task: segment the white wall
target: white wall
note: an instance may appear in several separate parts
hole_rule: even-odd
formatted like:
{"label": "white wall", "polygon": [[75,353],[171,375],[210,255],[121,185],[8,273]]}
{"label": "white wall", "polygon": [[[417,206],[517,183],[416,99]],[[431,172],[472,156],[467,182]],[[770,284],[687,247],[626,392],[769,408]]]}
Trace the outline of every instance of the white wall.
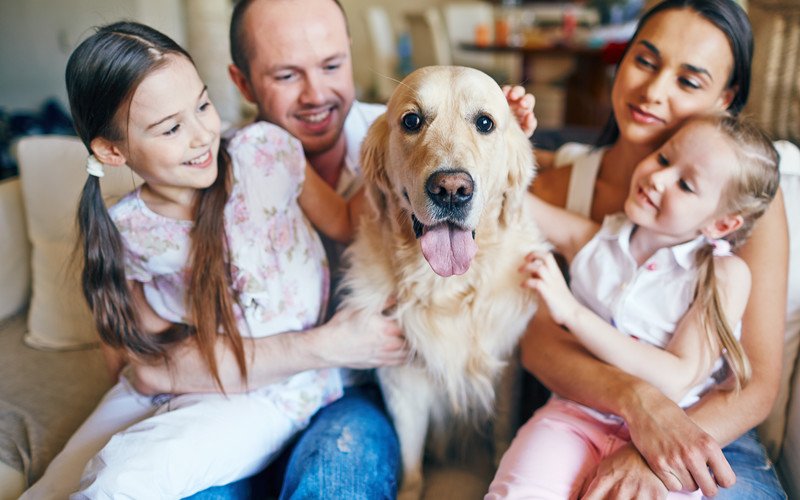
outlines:
{"label": "white wall", "polygon": [[[227,110],[238,106],[238,98],[230,88],[224,88],[229,60],[227,53],[227,25],[230,13],[225,13],[225,30],[215,30],[211,38],[219,38],[216,44],[193,35],[195,26],[203,23],[203,16],[199,16],[196,23],[187,23],[186,14],[188,10],[209,10],[201,4],[206,0],[0,0],[0,107],[9,112],[38,109],[47,97],[57,97],[66,108],[66,92],[64,86],[64,71],[69,54],[82,39],[89,34],[91,27],[123,19],[136,20],[150,25],[168,35],[187,48],[197,61],[201,74],[208,82],[210,91],[222,114],[227,115]],[[353,44],[354,69],[357,86],[362,93],[371,86],[370,51],[362,12],[364,7],[377,4],[385,7],[398,19],[402,19],[402,11],[441,3],[445,0],[406,0],[399,5],[395,0],[341,0],[349,18]],[[216,47],[213,57],[218,58],[219,71],[211,71],[205,54],[207,47]],[[213,0],[213,8],[219,10],[219,0]]]}
{"label": "white wall", "polygon": [[404,0],[400,3],[396,0],[340,0],[348,18],[350,31],[353,42],[352,54],[353,56],[354,74],[357,90],[361,95],[369,91],[375,76],[370,62],[371,54],[370,42],[367,33],[366,24],[363,13],[364,9],[369,6],[379,6],[384,7],[392,18],[395,28],[398,32],[403,28],[404,18],[404,12],[412,10],[418,10],[432,6],[439,6],[447,2],[447,0]]}
{"label": "white wall", "polygon": [[37,109],[47,97],[56,97],[66,106],[66,92],[64,86],[64,72],[68,56],[74,48],[89,32],[90,27],[123,19],[138,20],[164,32],[181,44],[185,43],[185,32],[181,0],[0,0],[0,107],[10,111]]}
{"label": "white wall", "polygon": [[[211,38],[219,38],[218,44],[190,35],[195,31],[186,20],[186,11],[209,10],[200,4],[207,0],[0,0],[0,108],[10,111],[38,109],[47,97],[56,97],[66,106],[66,92],[64,86],[64,69],[69,55],[76,45],[88,34],[91,27],[123,19],[135,20],[148,24],[165,33],[187,48],[197,60],[201,74],[208,82],[212,98],[217,102],[224,117],[230,119],[228,110],[238,106],[237,98],[230,88],[224,88],[229,57],[227,53],[227,29],[215,30]],[[398,30],[402,29],[405,11],[444,4],[447,0],[341,0],[348,17],[353,41],[353,57],[356,86],[361,96],[368,91],[375,76],[370,63],[371,51],[362,9],[373,4],[385,7],[392,17]],[[212,61],[203,61],[208,46],[216,47],[213,58],[218,59],[218,71],[210,72]],[[219,0],[212,0],[211,5],[220,12]],[[204,22],[200,15],[195,26]]]}

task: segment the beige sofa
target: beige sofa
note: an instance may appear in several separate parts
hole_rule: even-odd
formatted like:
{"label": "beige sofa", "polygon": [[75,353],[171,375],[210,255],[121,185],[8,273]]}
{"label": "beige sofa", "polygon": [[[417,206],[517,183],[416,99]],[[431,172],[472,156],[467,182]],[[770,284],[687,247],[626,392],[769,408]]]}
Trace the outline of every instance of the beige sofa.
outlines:
{"label": "beige sofa", "polygon": [[[80,189],[85,179],[85,150],[77,139],[61,137],[35,137],[25,139],[18,144],[21,172],[20,178],[0,182],[0,300],[0,499],[15,498],[24,487],[38,477],[72,432],[88,414],[110,384],[93,333],[89,316],[80,294],[75,269],[70,265],[74,242],[74,212]],[[791,498],[800,498],[800,384],[796,383],[797,347],[800,340],[800,271],[796,261],[791,270],[790,328],[787,334],[784,385],[773,415],[762,427],[764,441],[773,452]],[[494,456],[489,447],[473,454],[469,464],[429,470],[427,498],[480,498],[491,478]],[[785,142],[780,145],[788,169],[782,180],[787,197],[787,210],[793,224],[793,253],[800,254],[800,150]],[[110,172],[103,180],[103,191],[111,200],[133,187],[137,181],[125,172]]]}
{"label": "beige sofa", "polygon": [[[78,195],[85,178],[85,149],[75,138],[28,138],[19,143],[20,177],[0,182],[0,500],[16,498],[25,486],[39,477],[50,460],[110,386],[94,336],[86,307],[80,294],[75,269],[69,265],[74,243],[74,214]],[[757,38],[752,99],[748,109],[777,137],[800,144],[800,3],[795,0],[749,0],[749,11]],[[758,429],[777,466],[790,498],[800,498],[800,385],[797,352],[800,341],[800,152],[788,143],[783,145],[783,184],[791,226],[792,252],[796,257],[790,269],[790,296],[781,390],[771,417]],[[491,478],[494,456],[490,450],[473,450],[470,464],[429,470],[427,498],[480,498]],[[113,198],[131,189],[136,181],[127,172],[115,171],[103,178],[103,192]]]}

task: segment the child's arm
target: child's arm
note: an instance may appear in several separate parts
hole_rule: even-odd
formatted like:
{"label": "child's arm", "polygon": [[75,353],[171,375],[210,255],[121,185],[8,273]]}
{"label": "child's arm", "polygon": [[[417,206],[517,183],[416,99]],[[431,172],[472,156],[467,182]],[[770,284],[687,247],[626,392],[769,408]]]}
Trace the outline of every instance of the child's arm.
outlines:
{"label": "child's arm", "polygon": [[[674,334],[665,348],[666,351],[680,358],[689,360],[693,357],[702,363],[708,363],[708,365],[699,365],[701,369],[693,380],[687,376],[692,374],[687,372],[682,388],[679,378],[674,381],[676,391],[686,392],[707,377],[709,370],[721,354],[721,346],[715,341],[717,333],[707,331],[701,323],[699,307],[693,303],[688,312],[679,324]],[[715,273],[721,306],[730,328],[735,328],[741,321],[750,296],[751,284],[751,272],[746,262],[738,256],[714,257]]]}
{"label": "child's arm", "polygon": [[316,228],[329,238],[342,243],[348,243],[352,241],[361,214],[365,209],[365,201],[363,188],[359,191],[348,201],[338,194],[306,163],[305,180],[299,198],[299,203],[304,213]]}
{"label": "child's arm", "polygon": [[597,223],[585,217],[548,203],[528,192],[527,201],[530,210],[538,227],[546,239],[551,242],[557,251],[570,262],[575,255],[594,235],[601,228]]}
{"label": "child's arm", "polygon": [[[710,346],[705,332],[700,324],[698,307],[693,305],[681,321],[665,350],[634,339],[616,329],[576,300],[569,290],[553,257],[549,255],[533,255],[522,270],[530,275],[523,284],[535,291],[555,321],[570,330],[590,352],[600,359],[644,380],[656,387],[673,400],[678,401],[695,385],[707,376],[719,354],[719,346]],[[743,313],[749,293],[749,271],[743,261],[735,262],[733,257],[725,257],[732,261],[716,267],[720,290],[724,290],[723,297],[724,310],[731,324],[737,324]]]}

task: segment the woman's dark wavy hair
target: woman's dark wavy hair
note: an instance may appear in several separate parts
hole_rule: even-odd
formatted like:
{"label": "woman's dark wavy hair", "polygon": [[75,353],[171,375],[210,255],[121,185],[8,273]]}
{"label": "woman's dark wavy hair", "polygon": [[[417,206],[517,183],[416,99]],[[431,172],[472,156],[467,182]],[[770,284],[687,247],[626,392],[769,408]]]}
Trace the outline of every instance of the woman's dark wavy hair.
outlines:
{"label": "woman's dark wavy hair", "polygon": [[[732,0],[664,0],[645,13],[640,20],[631,41],[635,41],[641,30],[653,16],[664,11],[678,9],[689,9],[697,13],[724,33],[729,42],[733,57],[733,67],[726,88],[735,88],[735,95],[726,111],[736,116],[743,109],[749,97],[753,48],[753,36],[749,19],[743,9]],[[596,144],[598,147],[614,144],[619,137],[619,129],[613,110]],[[622,56],[618,68],[632,44],[629,44]]]}
{"label": "woman's dark wavy hair", "polygon": [[[137,356],[167,358],[165,343],[193,336],[216,382],[222,387],[213,350],[220,332],[224,332],[238,362],[242,377],[246,378],[246,365],[242,343],[233,309],[235,299],[231,293],[231,281],[223,218],[225,204],[229,197],[232,183],[229,158],[221,146],[218,156],[218,177],[212,185],[199,191],[193,208],[194,224],[191,234],[190,267],[193,271],[189,279],[187,305],[193,325],[174,324],[164,332],[147,332],[142,327],[125,274],[123,241],[104,204],[98,176],[89,175],[82,191],[78,211],[78,221],[83,253],[82,287],[102,341],[115,348],[122,348]],[[169,63],[168,55],[183,57],[193,62],[189,54],[169,37],[147,26],[131,22],[117,22],[99,28],[76,48],[69,58],[65,77],[71,112],[76,131],[91,155],[91,142],[99,136],[113,142],[125,140],[129,109],[134,92],[148,75]]]}

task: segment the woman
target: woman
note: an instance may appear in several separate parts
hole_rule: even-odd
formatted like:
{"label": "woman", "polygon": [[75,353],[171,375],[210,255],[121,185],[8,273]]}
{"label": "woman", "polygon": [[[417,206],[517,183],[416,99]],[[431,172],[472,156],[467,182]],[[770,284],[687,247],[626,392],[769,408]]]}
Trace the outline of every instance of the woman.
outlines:
{"label": "woman", "polygon": [[[630,428],[632,443],[602,461],[593,480],[583,487],[587,498],[663,497],[666,492],[700,487],[705,495],[730,494],[743,498],[784,498],[773,469],[765,469],[766,458],[751,429],[765,418],[773,403],[779,381],[784,324],[788,246],[783,198],[780,192],[739,254],[748,263],[753,276],[752,293],[743,321],[742,343],[753,367],[753,380],[739,393],[712,391],[685,413],[652,386],[594,358],[541,311],[532,322],[522,345],[522,363],[551,390],[586,405],[624,417]],[[621,210],[635,165],[663,142],[688,116],[718,110],[740,111],[748,98],[752,49],[752,33],[745,13],[732,0],[666,0],[645,14],[619,66],[612,90],[612,116],[596,150],[563,148],[555,156],[538,155],[543,168],[532,191],[548,202],[584,213],[599,223],[605,215]],[[719,447],[731,443],[723,453]]]}

